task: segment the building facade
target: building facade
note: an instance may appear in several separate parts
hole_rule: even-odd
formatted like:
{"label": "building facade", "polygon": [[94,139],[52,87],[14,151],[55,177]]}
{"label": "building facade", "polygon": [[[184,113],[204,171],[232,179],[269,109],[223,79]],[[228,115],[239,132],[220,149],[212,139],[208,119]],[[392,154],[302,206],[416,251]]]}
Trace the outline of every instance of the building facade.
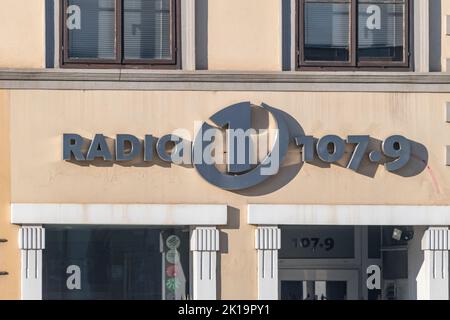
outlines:
{"label": "building facade", "polygon": [[[390,300],[449,299],[450,151],[450,2],[438,0],[348,0],[344,1],[280,0],[3,0],[4,10],[0,10],[0,264],[0,299],[351,299]],[[213,153],[225,163],[212,164],[194,159],[209,150],[202,142],[218,143],[220,137],[199,138],[199,131],[210,129],[223,134],[223,150]],[[237,164],[231,129],[257,129],[243,140],[244,150],[255,150],[254,164],[248,151]]]}

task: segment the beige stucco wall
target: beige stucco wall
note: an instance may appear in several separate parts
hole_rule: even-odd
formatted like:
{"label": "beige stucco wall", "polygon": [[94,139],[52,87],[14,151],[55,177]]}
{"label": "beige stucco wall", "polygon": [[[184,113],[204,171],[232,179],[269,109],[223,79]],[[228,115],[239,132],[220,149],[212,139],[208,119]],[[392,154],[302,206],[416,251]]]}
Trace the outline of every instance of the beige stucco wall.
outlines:
{"label": "beige stucco wall", "polygon": [[9,240],[5,243],[0,243],[0,271],[5,271],[10,274],[6,276],[0,276],[0,299],[18,299],[20,296],[20,259],[17,240],[18,238],[18,227],[10,224],[10,164],[9,141],[9,92],[0,90],[0,149],[3,152],[0,152],[0,238]]}
{"label": "beige stucco wall", "polygon": [[[207,6],[208,18],[201,21],[207,21],[207,32],[201,35],[207,34],[207,67],[212,70],[280,71],[281,67],[282,46],[281,41],[281,1],[277,0],[217,0],[209,1]],[[45,67],[45,0],[3,0],[5,10],[0,10],[0,68],[40,68]],[[446,15],[450,15],[450,3],[446,1],[441,1],[442,44],[441,49],[442,70],[447,71],[447,61],[450,57],[450,37],[446,35],[447,25]]]}
{"label": "beige stucco wall", "polygon": [[208,2],[208,69],[216,70],[281,71],[281,0],[215,0]]}
{"label": "beige stucco wall", "polygon": [[0,10],[0,68],[40,68],[45,67],[45,11],[44,0],[2,0],[2,10]]}
{"label": "beige stucco wall", "polygon": [[[11,123],[11,145],[12,202],[66,203],[217,203],[229,205],[229,226],[223,229],[226,249],[221,255],[221,298],[257,298],[256,253],[254,249],[254,227],[247,225],[247,203],[314,204],[450,204],[450,168],[445,166],[445,146],[449,144],[450,126],[444,120],[444,105],[450,98],[450,94],[402,93],[343,93],[223,92],[147,92],[107,91],[31,91],[19,90],[10,92]],[[248,100],[256,104],[263,101],[288,113],[300,123],[306,133],[318,137],[333,133],[344,137],[350,134],[368,134],[380,140],[393,134],[401,134],[427,147],[429,163],[423,171],[412,177],[406,177],[386,172],[383,167],[363,165],[363,175],[335,165],[327,169],[305,163],[297,175],[285,186],[277,190],[270,189],[289,180],[289,173],[300,163],[298,149],[291,149],[284,171],[275,178],[246,194],[223,191],[202,180],[194,169],[175,166],[171,168],[155,165],[150,167],[102,166],[81,166],[61,160],[61,134],[66,133],[78,133],[90,139],[96,133],[103,133],[112,138],[119,133],[129,133],[141,137],[148,133],[159,137],[181,127],[193,131],[194,120],[202,121],[229,104]],[[420,158],[412,159],[413,166],[423,166]]]}

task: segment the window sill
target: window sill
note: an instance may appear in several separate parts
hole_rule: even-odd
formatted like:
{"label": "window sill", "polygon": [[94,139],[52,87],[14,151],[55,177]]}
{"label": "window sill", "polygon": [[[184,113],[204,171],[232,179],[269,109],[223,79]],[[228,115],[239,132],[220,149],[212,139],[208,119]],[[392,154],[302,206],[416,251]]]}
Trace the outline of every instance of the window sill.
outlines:
{"label": "window sill", "polygon": [[0,69],[0,89],[43,89],[56,90],[60,89],[87,90],[173,90],[196,91],[340,91],[412,92],[450,92],[450,73],[431,73],[398,72],[336,71],[332,72],[322,71],[297,71],[275,72],[213,71],[150,70],[114,69]]}

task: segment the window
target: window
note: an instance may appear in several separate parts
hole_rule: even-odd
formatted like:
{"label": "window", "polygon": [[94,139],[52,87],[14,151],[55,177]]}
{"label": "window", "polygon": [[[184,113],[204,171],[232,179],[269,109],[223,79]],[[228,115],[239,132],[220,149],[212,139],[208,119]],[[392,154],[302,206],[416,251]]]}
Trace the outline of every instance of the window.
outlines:
{"label": "window", "polygon": [[343,68],[409,68],[409,0],[297,0],[297,46],[298,58],[297,67],[301,69],[330,67]]}
{"label": "window", "polygon": [[177,36],[179,25],[179,20],[177,14],[177,0],[64,0],[62,8],[62,65],[70,66],[133,67],[141,66],[160,68],[175,68],[179,66],[179,60]]}
{"label": "window", "polygon": [[190,281],[189,229],[176,229],[166,228],[162,229],[144,228],[75,227],[54,227],[48,226],[46,230],[46,250],[43,250],[43,298],[53,300],[80,300],[85,299],[94,300],[103,299],[122,300],[184,300],[189,299]]}

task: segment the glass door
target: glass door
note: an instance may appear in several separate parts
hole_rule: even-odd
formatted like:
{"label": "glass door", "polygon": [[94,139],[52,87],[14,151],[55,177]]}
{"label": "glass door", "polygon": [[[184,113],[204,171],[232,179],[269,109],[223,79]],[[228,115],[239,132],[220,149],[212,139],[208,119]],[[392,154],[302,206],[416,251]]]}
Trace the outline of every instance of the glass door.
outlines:
{"label": "glass door", "polygon": [[296,269],[279,270],[279,291],[281,300],[358,300],[358,270],[318,270]]}

